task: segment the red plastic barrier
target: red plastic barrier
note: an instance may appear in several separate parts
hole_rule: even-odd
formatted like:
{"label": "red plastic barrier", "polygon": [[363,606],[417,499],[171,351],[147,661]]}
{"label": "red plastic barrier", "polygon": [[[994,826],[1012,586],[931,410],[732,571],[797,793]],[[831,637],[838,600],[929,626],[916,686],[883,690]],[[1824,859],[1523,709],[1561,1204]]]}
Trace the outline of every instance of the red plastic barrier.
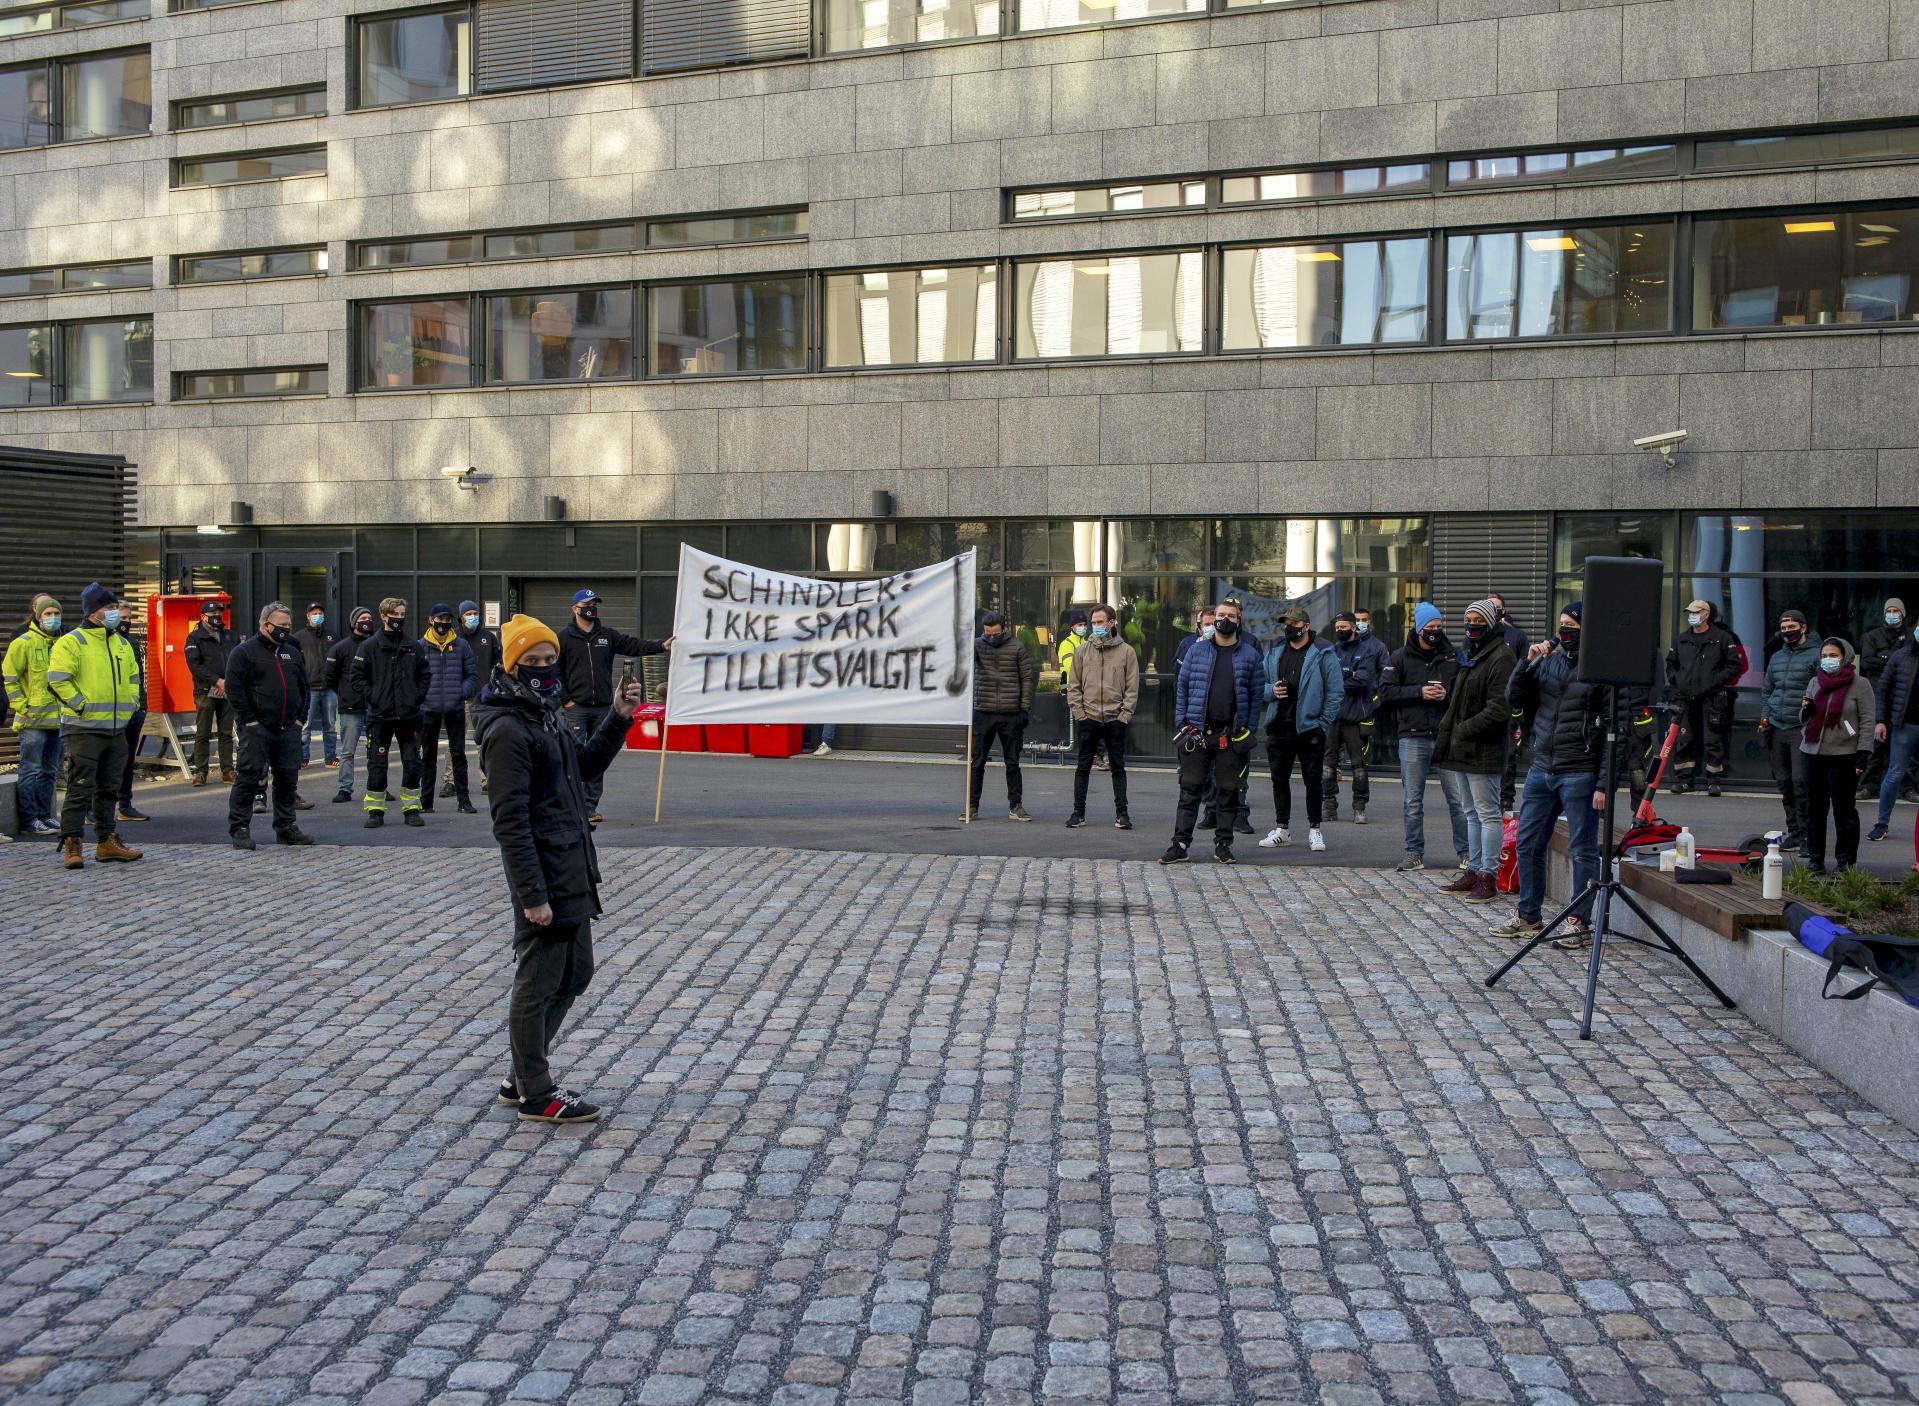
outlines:
{"label": "red plastic barrier", "polygon": [[646,704],[637,709],[628,730],[625,745],[627,749],[646,750],[659,750],[665,709],[663,704]]}
{"label": "red plastic barrier", "polygon": [[705,729],[702,725],[683,725],[678,724],[667,727],[667,750],[674,752],[706,752]]}
{"label": "red plastic barrier", "polygon": [[748,725],[705,725],[705,748],[708,752],[721,754],[744,755],[748,753]]}
{"label": "red plastic barrier", "polygon": [[748,745],[751,756],[759,757],[788,758],[796,755],[802,750],[803,728],[796,724],[753,724],[748,727]]}

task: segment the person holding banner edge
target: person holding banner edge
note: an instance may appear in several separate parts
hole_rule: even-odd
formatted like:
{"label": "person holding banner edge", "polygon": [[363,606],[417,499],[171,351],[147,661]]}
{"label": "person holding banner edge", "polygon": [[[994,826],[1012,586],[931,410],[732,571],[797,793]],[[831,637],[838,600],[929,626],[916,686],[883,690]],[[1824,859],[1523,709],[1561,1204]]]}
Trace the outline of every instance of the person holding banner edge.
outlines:
{"label": "person holding banner edge", "polygon": [[[602,597],[590,587],[575,592],[571,604],[573,619],[557,635],[564,717],[582,746],[594,735],[614,700],[613,665],[615,656],[643,657],[665,653],[673,642],[641,639],[612,629],[600,623],[599,613]],[[605,785],[598,774],[585,784],[590,823],[600,824],[599,804]]]}
{"label": "person holding banner edge", "polygon": [[476,736],[489,784],[491,818],[513,903],[515,971],[507,1019],[513,1071],[499,1087],[499,1102],[515,1107],[520,1120],[559,1124],[593,1121],[601,1109],[554,1082],[548,1059],[563,1020],[593,975],[591,920],[601,913],[587,787],[600,781],[623,747],[628,722],[641,703],[641,684],[631,679],[615,689],[589,735],[581,739],[576,724],[562,723],[559,705],[562,677],[560,638],[540,620],[517,614],[500,629],[501,659],[474,706]]}
{"label": "person holding banner edge", "polygon": [[996,738],[1004,761],[1008,802],[1008,819],[1029,823],[1033,817],[1022,806],[1023,790],[1019,761],[1024,729],[1030,717],[1036,685],[1036,670],[1028,650],[1012,637],[1003,615],[990,611],[983,617],[980,635],[974,646],[974,684],[973,739],[969,785],[969,817],[978,813],[988,755]]}

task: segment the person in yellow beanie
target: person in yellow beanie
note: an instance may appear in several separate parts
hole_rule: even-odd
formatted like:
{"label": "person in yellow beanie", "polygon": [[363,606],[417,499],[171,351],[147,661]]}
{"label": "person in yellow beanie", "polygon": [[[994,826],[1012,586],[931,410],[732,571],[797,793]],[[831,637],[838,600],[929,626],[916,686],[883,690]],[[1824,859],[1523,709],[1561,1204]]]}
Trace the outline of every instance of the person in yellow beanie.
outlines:
{"label": "person in yellow beanie", "polygon": [[559,644],[555,632],[536,618],[516,614],[500,630],[501,657],[474,706],[474,726],[488,787],[492,824],[512,898],[516,967],[507,1020],[513,1070],[499,1088],[499,1101],[517,1108],[520,1120],[553,1123],[592,1122],[601,1110],[555,1082],[547,1059],[566,1013],[590,982],[593,970],[591,920],[602,912],[586,785],[604,774],[621,749],[629,721],[642,699],[638,682],[624,683],[616,690],[610,710],[587,738],[579,739],[561,722]]}

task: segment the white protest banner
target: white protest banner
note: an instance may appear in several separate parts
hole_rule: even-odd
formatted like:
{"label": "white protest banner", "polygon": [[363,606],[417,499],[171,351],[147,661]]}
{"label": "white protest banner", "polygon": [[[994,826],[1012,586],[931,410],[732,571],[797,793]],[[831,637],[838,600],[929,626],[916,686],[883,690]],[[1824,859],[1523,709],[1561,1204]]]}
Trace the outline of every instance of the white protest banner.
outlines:
{"label": "white protest banner", "polygon": [[973,550],[946,561],[879,579],[834,581],[788,575],[728,560],[682,544],[675,608],[675,640],[668,673],[668,716],[673,723],[860,723],[970,725],[976,556]]}

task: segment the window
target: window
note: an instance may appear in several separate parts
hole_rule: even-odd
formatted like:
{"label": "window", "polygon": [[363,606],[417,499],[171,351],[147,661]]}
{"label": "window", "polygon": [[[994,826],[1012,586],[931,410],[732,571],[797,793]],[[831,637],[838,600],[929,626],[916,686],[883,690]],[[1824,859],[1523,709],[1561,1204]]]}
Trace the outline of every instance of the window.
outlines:
{"label": "window", "polygon": [[1018,0],[1018,27],[1023,32],[1124,19],[1165,17],[1206,11],[1208,0],[1121,0],[1116,5],[1115,0]]}
{"label": "window", "polygon": [[1222,349],[1231,350],[1425,341],[1427,333],[1429,239],[1423,237],[1226,249],[1222,256],[1223,302]]}
{"label": "window", "polygon": [[174,187],[216,186],[327,174],[327,148],[323,145],[282,150],[196,158],[180,158],[175,161]]}
{"label": "window", "polygon": [[472,92],[471,13],[464,5],[451,9],[359,20],[357,27],[357,80],[353,99],[359,108],[422,102],[467,95]]}
{"label": "window", "polygon": [[13,406],[152,400],[152,322],[150,317],[0,327],[0,405]]}
{"label": "window", "polygon": [[109,54],[89,55],[0,69],[0,148],[29,147],[63,141],[147,134],[151,123],[150,57],[145,49]]}
{"label": "window", "polygon": [[1016,192],[1013,197],[1012,218],[1018,220],[1126,213],[1204,207],[1207,201],[1205,180],[1173,181]]}
{"label": "window", "polygon": [[460,235],[425,239],[380,242],[355,245],[352,252],[353,267],[357,269],[427,266],[470,262],[479,257],[480,242],[476,236]]}
{"label": "window", "polygon": [[58,28],[74,28],[148,17],[149,0],[86,0],[86,3],[55,4],[28,9],[12,10],[0,15],[0,37],[51,31]]}
{"label": "window", "polygon": [[810,0],[640,0],[644,71],[651,73],[804,56],[809,54],[812,19]]}
{"label": "window", "polygon": [[1754,217],[1696,219],[1693,235],[1694,328],[1794,327],[1916,320],[1912,281],[1919,272],[1919,207],[1902,209],[1816,212]]}
{"label": "window", "polygon": [[802,370],[806,369],[807,281],[803,276],[718,281],[649,288],[650,372],[660,375],[709,374]]}
{"label": "window", "polygon": [[41,296],[72,292],[124,288],[151,288],[151,263],[145,260],[118,263],[0,272],[0,297]]}
{"label": "window", "polygon": [[825,0],[825,51],[830,52],[993,35],[999,31],[999,0]]}
{"label": "window", "polygon": [[825,364],[830,367],[879,366],[993,360],[997,355],[996,267],[990,264],[829,275],[825,281]]}
{"label": "window", "polygon": [[325,395],[327,390],[327,373],[324,367],[290,368],[182,373],[177,379],[176,399],[211,399],[265,396]]}
{"label": "window", "polygon": [[1670,273],[1673,224],[1648,221],[1617,226],[1452,234],[1446,238],[1447,340],[1656,332],[1671,329]]}
{"label": "window", "polygon": [[738,215],[727,215],[648,222],[646,229],[646,243],[649,248],[679,247],[797,239],[806,237],[808,226],[808,211],[800,208]]}
{"label": "window", "polygon": [[1677,173],[1677,149],[1671,144],[1562,150],[1524,154],[1492,155],[1447,162],[1447,185],[1451,187],[1540,182],[1602,180],[1667,176]]}
{"label": "window", "polygon": [[552,257],[634,250],[638,245],[638,228],[633,222],[555,230],[515,232],[485,236],[482,255],[487,259],[506,259],[532,257]]}
{"label": "window", "polygon": [[1719,140],[1700,140],[1695,144],[1693,168],[1698,173],[1789,166],[1812,166],[1859,161],[1919,159],[1919,126],[1900,127],[1816,133],[1798,133]]}
{"label": "window", "polygon": [[489,383],[515,383],[628,378],[633,374],[634,296],[631,288],[548,291],[485,298],[486,334],[485,380]]}
{"label": "window", "polygon": [[178,260],[175,279],[177,284],[216,283],[324,275],[327,270],[327,252],[323,246],[305,248],[181,256]]}
{"label": "window", "polygon": [[471,385],[470,300],[462,298],[374,304],[359,307],[358,382],[360,389],[398,389]]}
{"label": "window", "polygon": [[480,93],[628,77],[634,73],[634,11],[632,0],[482,0],[476,12],[475,85]]}
{"label": "window", "polygon": [[1273,172],[1223,177],[1219,201],[1224,205],[1412,193],[1430,189],[1430,165],[1420,162],[1311,170]]}
{"label": "window", "polygon": [[1202,258],[1198,250],[1172,253],[1083,257],[1020,263],[1015,266],[1016,355],[1019,359],[1193,353],[1201,351],[1204,305]]}
{"label": "window", "polygon": [[240,95],[177,102],[174,106],[174,127],[179,130],[275,120],[303,116],[325,115],[326,91],[324,84],[278,92]]}

